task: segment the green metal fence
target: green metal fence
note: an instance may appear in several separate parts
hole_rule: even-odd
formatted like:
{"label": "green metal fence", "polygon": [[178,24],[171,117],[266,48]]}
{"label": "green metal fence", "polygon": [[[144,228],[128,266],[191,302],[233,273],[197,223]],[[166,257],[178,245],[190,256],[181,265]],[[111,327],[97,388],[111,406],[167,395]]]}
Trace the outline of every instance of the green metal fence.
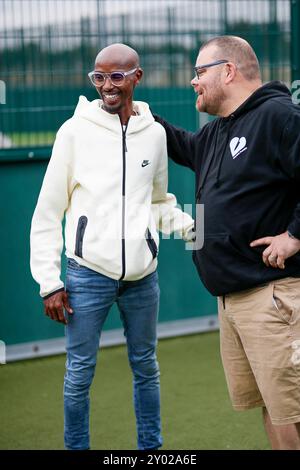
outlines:
{"label": "green metal fence", "polygon": [[[139,51],[144,74],[143,81],[136,91],[136,98],[149,102],[152,109],[172,122],[193,130],[208,118],[195,112],[193,91],[190,84],[199,47],[203,41],[215,35],[234,34],[242,36],[252,44],[260,60],[263,80],[280,79],[290,85],[292,70],[294,80],[299,70],[299,20],[299,2],[286,0],[38,0],[1,0],[0,5],[0,52],[1,56],[0,83],[5,85],[6,97],[0,103],[0,148],[1,226],[0,233],[1,253],[0,337],[8,346],[30,344],[32,356],[37,352],[39,341],[62,337],[63,332],[60,326],[43,317],[38,290],[29,273],[29,236],[30,222],[57,128],[72,114],[80,93],[91,99],[96,98],[95,92],[89,84],[87,74],[92,69],[96,54],[103,47],[114,42],[124,42]],[[214,326],[215,302],[200,283],[188,253],[180,240],[162,241],[159,268],[162,290],[160,323],[188,319],[207,318],[206,327]],[[171,163],[169,172],[170,190],[176,194],[181,204],[194,202],[194,179],[192,173]],[[119,327],[117,315],[112,314],[105,328],[109,330]]]}
{"label": "green metal fence", "polygon": [[[70,116],[80,93],[92,97],[96,95],[89,84],[87,74],[93,67],[94,58],[101,48],[113,42],[125,42],[138,50],[145,73],[143,81],[137,92],[138,98],[149,100],[153,108],[184,124],[193,129],[199,124],[193,106],[193,93],[188,87],[198,49],[202,42],[212,36],[222,34],[238,34],[251,42],[260,60],[265,81],[276,78],[289,83],[291,70],[290,55],[290,0],[284,0],[172,0],[19,0],[2,0],[0,7],[0,26],[1,78],[6,84],[6,105],[2,106],[0,124],[2,135],[0,147],[31,147],[51,144],[57,127]],[[169,89],[176,89],[177,100],[171,100],[168,94]],[[182,105],[186,104],[189,108],[188,112]]]}

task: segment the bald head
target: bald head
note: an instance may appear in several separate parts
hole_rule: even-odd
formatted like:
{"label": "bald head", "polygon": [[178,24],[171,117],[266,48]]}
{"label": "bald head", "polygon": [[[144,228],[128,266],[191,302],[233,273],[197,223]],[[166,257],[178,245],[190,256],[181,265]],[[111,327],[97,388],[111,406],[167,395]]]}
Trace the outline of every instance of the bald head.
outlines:
{"label": "bald head", "polygon": [[125,68],[134,68],[139,66],[139,57],[136,51],[130,47],[124,44],[119,43],[115,43],[106,47],[99,52],[94,63],[98,65],[105,64],[112,64],[117,67],[121,69]]}
{"label": "bald head", "polygon": [[238,69],[245,79],[250,81],[260,79],[260,71],[258,59],[253,49],[247,41],[237,36],[220,36],[211,39],[202,45],[200,51],[208,47],[214,47],[215,50],[213,54],[215,59],[225,59],[236,64]]}

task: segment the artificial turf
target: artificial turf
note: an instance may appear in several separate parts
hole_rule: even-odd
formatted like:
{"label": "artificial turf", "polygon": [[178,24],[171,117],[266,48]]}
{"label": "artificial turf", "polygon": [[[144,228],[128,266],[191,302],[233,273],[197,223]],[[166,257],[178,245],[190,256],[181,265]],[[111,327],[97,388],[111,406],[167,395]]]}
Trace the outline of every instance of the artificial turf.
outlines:
{"label": "artificial turf", "polygon": [[[270,449],[264,433],[259,409],[243,412],[234,412],[230,404],[219,354],[219,342],[218,333],[207,333],[159,341],[158,356],[161,372],[161,400],[164,449]],[[30,360],[2,365],[0,369],[0,449],[63,449],[63,402],[62,393],[65,357],[60,355],[46,358]],[[132,381],[125,346],[105,348],[99,354],[95,378],[91,390],[91,449],[135,449],[136,444],[134,415],[132,403]]]}

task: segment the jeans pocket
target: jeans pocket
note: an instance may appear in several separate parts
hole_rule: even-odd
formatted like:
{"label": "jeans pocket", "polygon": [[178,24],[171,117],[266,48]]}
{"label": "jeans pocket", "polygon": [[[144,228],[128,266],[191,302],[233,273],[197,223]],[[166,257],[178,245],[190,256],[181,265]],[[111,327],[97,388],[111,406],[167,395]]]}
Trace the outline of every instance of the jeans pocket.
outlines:
{"label": "jeans pocket", "polygon": [[70,268],[78,270],[81,269],[81,265],[75,260],[72,258],[68,258],[67,261],[67,267]]}

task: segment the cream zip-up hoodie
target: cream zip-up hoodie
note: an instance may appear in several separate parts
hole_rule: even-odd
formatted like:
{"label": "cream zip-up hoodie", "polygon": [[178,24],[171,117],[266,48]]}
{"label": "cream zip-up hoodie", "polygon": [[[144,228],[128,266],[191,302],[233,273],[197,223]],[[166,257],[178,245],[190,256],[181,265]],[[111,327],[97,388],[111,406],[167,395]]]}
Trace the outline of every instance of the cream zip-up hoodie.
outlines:
{"label": "cream zip-up hoodie", "polygon": [[138,280],[155,271],[157,264],[157,256],[159,240],[157,228],[167,234],[177,231],[181,237],[187,238],[193,226],[193,219],[187,214],[176,208],[176,198],[167,192],[167,152],[165,131],[159,123],[155,122],[147,104],[142,102],[134,102],[134,108],[138,114],[130,118],[126,128],[122,126],[118,114],[110,114],[101,108],[101,100],[89,101],[81,95],[73,117],[64,123],[58,131],[33,217],[31,229],[31,269],[33,277],[40,285],[40,295],[44,298],[64,288],[61,278],[61,254],[63,247],[62,222],[66,216],[65,233],[66,256],[75,259],[79,264],[117,280]]}

